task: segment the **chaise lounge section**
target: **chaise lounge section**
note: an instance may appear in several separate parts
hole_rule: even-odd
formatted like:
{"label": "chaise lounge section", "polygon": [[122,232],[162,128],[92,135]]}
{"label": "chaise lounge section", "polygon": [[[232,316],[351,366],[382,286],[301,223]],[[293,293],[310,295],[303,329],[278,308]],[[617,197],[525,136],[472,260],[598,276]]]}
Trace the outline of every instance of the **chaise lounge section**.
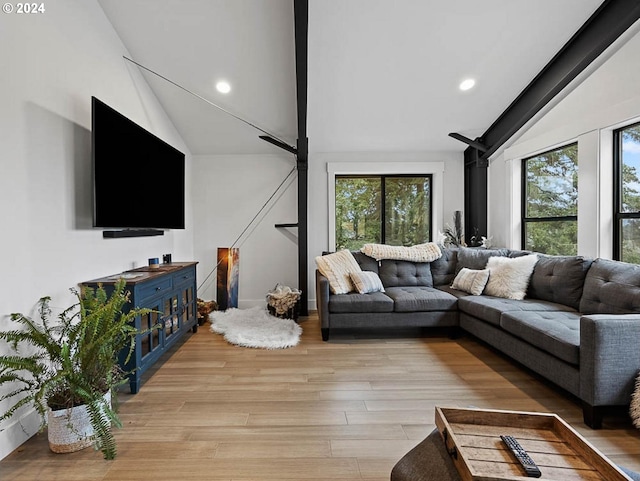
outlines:
{"label": "chaise lounge section", "polygon": [[550,256],[538,254],[533,270],[526,280],[526,295],[520,300],[483,293],[475,295],[451,287],[465,269],[474,274],[484,270],[492,257],[515,259],[531,256],[532,252],[498,249],[446,248],[438,260],[423,263],[389,259],[377,260],[358,252],[352,254],[361,269],[378,274],[384,292],[333,294],[327,277],[316,270],[317,305],[323,338],[326,342],[334,330],[344,328],[458,327],[478,338],[564,389],[581,400],[585,423],[593,428],[601,428],[603,415],[608,407],[628,405],[640,367],[640,266],[600,258],[593,260],[579,256]]}

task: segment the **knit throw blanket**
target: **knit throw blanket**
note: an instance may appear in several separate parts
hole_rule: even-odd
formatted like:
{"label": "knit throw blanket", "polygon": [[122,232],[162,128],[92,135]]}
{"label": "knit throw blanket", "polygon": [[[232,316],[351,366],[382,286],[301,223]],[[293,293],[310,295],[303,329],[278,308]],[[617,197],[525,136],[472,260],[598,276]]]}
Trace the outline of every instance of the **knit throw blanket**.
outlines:
{"label": "knit throw blanket", "polygon": [[381,244],[365,244],[361,249],[362,253],[377,260],[389,259],[396,260],[401,260],[415,262],[431,262],[436,260],[442,256],[442,252],[437,244],[432,242],[407,247],[403,246],[393,246]]}

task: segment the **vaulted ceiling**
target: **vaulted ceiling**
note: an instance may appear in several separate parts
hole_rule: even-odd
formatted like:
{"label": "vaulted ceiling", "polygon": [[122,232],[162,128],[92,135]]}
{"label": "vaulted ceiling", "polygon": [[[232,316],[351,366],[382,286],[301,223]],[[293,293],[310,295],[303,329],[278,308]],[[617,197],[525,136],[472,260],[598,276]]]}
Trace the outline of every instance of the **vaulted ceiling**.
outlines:
{"label": "vaulted ceiling", "polygon": [[[309,0],[309,136],[311,152],[364,151],[463,151],[467,146],[446,136],[452,130],[472,138],[482,134],[600,5],[600,0],[537,0],[533,2],[506,0],[454,0],[450,2],[417,0],[353,0],[333,1]],[[134,60],[251,123],[295,146],[297,134],[293,0],[98,0]],[[144,75],[193,154],[258,153],[280,152],[277,148],[258,139],[261,132],[145,70]],[[477,79],[476,87],[465,93],[457,85],[468,76]],[[215,83],[226,79],[233,89],[227,95],[216,92]],[[140,68],[123,59],[131,69]]]}

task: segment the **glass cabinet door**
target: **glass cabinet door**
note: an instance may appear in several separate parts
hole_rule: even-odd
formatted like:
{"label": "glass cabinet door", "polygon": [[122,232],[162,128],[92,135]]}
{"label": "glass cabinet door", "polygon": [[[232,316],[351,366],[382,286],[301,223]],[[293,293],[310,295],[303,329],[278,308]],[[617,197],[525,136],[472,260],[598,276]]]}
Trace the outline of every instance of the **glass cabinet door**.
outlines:
{"label": "glass cabinet door", "polygon": [[190,320],[194,318],[195,314],[195,302],[193,292],[193,286],[191,285],[186,287],[181,290],[181,300],[182,306],[181,311],[181,326],[186,324]]}
{"label": "glass cabinet door", "polygon": [[164,320],[165,340],[170,339],[179,329],[178,295],[174,295],[164,300]]}
{"label": "glass cabinet door", "polygon": [[158,327],[153,328],[160,322],[160,306],[159,303],[151,307],[152,311],[149,313],[141,317],[141,330],[147,330],[150,332],[146,332],[140,335],[139,339],[141,352],[141,356],[144,357],[150,353],[160,345],[160,331]]}

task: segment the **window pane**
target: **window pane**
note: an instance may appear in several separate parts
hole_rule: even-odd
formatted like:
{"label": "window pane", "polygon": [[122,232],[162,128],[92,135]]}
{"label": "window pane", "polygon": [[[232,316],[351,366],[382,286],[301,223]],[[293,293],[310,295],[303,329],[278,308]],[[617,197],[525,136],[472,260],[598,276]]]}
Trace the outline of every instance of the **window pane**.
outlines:
{"label": "window pane", "polygon": [[525,244],[524,249],[551,255],[577,255],[577,222],[572,220],[561,221],[525,222]]}
{"label": "window pane", "polygon": [[621,258],[620,260],[631,263],[640,264],[640,219],[622,219],[621,242],[622,247],[621,252]]}
{"label": "window pane", "polygon": [[640,182],[639,178],[640,158],[640,124],[623,129],[621,133],[622,191],[621,189],[622,201],[621,211],[627,213],[640,211]]}
{"label": "window pane", "polygon": [[430,238],[430,178],[422,177],[386,177],[385,182],[385,244],[394,245],[403,245],[408,246],[428,242]]}
{"label": "window pane", "polygon": [[525,196],[525,217],[535,218],[571,216],[577,216],[577,143],[530,158],[525,160],[526,179]]}
{"label": "window pane", "polygon": [[366,243],[381,243],[381,178],[336,177],[335,182],[336,249],[345,249],[356,250],[361,248]]}

